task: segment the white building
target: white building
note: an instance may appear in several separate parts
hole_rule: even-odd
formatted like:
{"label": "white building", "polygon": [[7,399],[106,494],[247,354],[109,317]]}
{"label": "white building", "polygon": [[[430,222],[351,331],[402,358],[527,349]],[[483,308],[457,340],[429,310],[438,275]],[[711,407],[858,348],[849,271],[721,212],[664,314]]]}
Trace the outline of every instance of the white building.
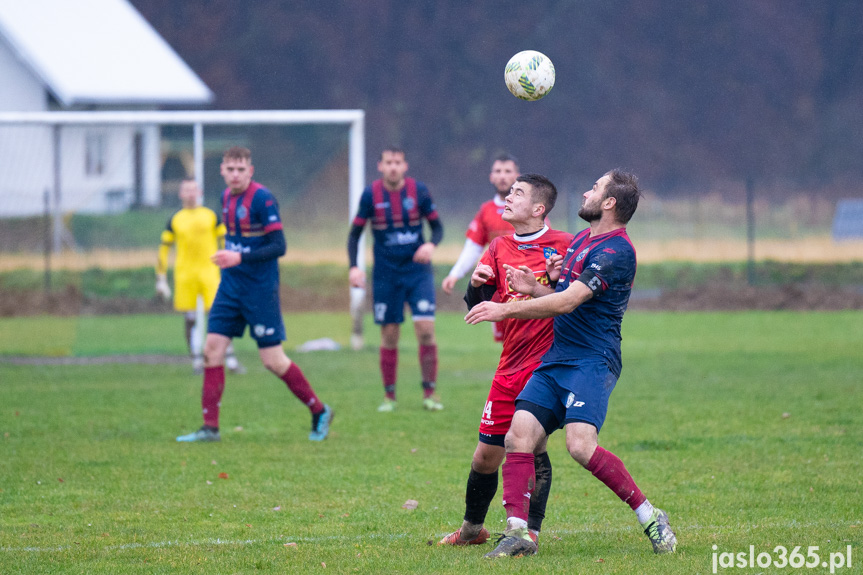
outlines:
{"label": "white building", "polygon": [[[166,106],[199,106],[211,102],[213,93],[127,0],[0,0],[0,112],[32,112],[94,110],[151,110]],[[59,210],[96,213],[125,210],[130,204],[157,205],[160,200],[160,139],[158,127],[78,126],[54,130],[51,126],[0,127],[0,217],[32,215],[44,212],[44,195],[60,198]],[[53,154],[58,141],[60,154]]]}

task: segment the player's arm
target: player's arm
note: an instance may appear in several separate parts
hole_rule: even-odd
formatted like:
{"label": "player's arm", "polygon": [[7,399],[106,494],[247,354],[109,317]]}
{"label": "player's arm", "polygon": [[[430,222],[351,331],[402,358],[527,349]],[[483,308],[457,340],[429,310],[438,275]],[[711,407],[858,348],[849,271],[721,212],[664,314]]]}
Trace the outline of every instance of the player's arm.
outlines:
{"label": "player's arm", "polygon": [[442,283],[443,290],[447,293],[452,293],[454,287],[456,282],[467,274],[480,258],[483,252],[483,246],[468,238],[465,242],[465,244],[459,257]]}
{"label": "player's arm", "polygon": [[175,241],[175,237],[171,225],[170,219],[167,226],[161,233],[160,244],[158,251],[156,270],[156,276],[155,291],[161,298],[168,299],[171,297],[171,289],[167,281],[167,277],[168,263],[170,251]]}
{"label": "player's arm", "polygon": [[572,312],[580,305],[592,297],[594,292],[584,283],[580,281],[574,281],[566,290],[553,293],[544,297],[509,302],[504,304],[491,302],[483,302],[472,308],[465,317],[465,321],[470,324],[475,324],[485,321],[500,321],[507,318],[524,319],[537,319],[548,318]]}
{"label": "player's arm", "polygon": [[431,232],[431,237],[429,241],[419,246],[413,256],[413,261],[420,263],[430,263],[435,247],[442,241],[443,235],[443,226],[435,211],[427,217]]}
{"label": "player's arm", "polygon": [[263,236],[264,242],[251,251],[242,253],[229,250],[219,250],[213,255],[211,259],[219,268],[224,269],[237,266],[244,262],[254,262],[277,259],[286,253],[286,242],[281,226],[276,230],[270,231]]}
{"label": "player's arm", "polygon": [[475,269],[471,277],[471,280],[466,291],[464,298],[469,310],[480,303],[486,301],[490,301],[497,290],[496,283],[490,283],[495,277],[494,271],[492,267],[484,263],[480,262]]}
{"label": "player's arm", "polygon": [[365,287],[365,270],[358,268],[358,257],[359,243],[366,223],[373,213],[373,198],[370,188],[366,188],[361,197],[357,213],[353,221],[348,235],[347,248],[349,263],[349,285],[352,287],[361,288]]}

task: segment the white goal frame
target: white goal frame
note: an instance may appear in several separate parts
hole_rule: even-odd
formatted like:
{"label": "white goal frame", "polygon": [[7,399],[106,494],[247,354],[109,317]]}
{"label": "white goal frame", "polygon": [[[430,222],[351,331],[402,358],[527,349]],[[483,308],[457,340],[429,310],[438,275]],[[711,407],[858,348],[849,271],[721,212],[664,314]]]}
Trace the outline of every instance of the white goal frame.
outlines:
{"label": "white goal frame", "polygon": [[[260,110],[246,111],[233,110],[229,111],[69,111],[47,112],[0,112],[0,126],[49,126],[56,129],[65,125],[190,125],[193,130],[193,145],[195,177],[203,190],[204,156],[204,128],[208,125],[285,125],[333,124],[349,126],[349,219],[356,212],[365,183],[365,112],[361,110]],[[365,288],[351,288],[350,307],[353,320],[351,343],[355,349],[362,347],[362,319]],[[365,269],[365,234],[362,235],[358,257],[358,267]],[[58,209],[54,212],[55,234],[62,233],[62,212]],[[59,146],[54,146],[55,166],[60,153]],[[59,238],[55,236],[55,246],[60,244]]]}

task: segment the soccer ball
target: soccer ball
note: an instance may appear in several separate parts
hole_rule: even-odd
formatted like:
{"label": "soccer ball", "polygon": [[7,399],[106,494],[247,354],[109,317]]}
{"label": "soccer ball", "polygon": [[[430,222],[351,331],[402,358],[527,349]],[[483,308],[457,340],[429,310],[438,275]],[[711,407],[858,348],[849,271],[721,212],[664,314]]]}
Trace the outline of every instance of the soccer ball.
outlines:
{"label": "soccer ball", "polygon": [[530,101],[536,101],[545,96],[552,88],[555,82],[555,69],[550,59],[542,53],[531,50],[525,50],[514,55],[507,64],[505,70],[505,83],[510,92],[518,98]]}

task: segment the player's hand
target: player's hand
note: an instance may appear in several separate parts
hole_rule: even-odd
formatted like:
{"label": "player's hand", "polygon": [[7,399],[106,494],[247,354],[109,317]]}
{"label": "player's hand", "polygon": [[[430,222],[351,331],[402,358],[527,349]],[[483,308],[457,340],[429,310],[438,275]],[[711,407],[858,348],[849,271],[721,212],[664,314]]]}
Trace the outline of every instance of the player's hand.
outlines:
{"label": "player's hand", "polygon": [[464,319],[469,324],[474,325],[484,321],[498,322],[505,319],[504,310],[504,304],[487,301],[484,301],[474,306],[467,314]]}
{"label": "player's hand", "polygon": [[492,267],[488,265],[480,263],[478,264],[471,277],[471,284],[475,289],[487,283],[491,279],[496,276]]}
{"label": "player's hand", "polygon": [[219,250],[211,257],[211,261],[221,269],[225,269],[239,265],[243,259],[240,253],[228,250]]}
{"label": "player's hand", "polygon": [[413,256],[413,261],[417,263],[423,264],[427,264],[431,262],[432,255],[436,246],[432,242],[427,242],[418,247]]}
{"label": "player's hand", "polygon": [[441,286],[444,292],[448,294],[452,294],[456,283],[459,280],[453,276],[446,276],[442,282]]}
{"label": "player's hand", "polygon": [[535,276],[533,270],[526,266],[520,266],[517,268],[504,264],[504,269],[506,269],[506,280],[510,289],[522,294],[534,297],[534,292],[538,284]]}
{"label": "player's hand", "polygon": [[360,288],[364,288],[366,281],[366,275],[364,271],[358,267],[350,267],[349,274],[349,283],[351,287]]}
{"label": "player's hand", "polygon": [[172,293],[165,274],[157,274],[155,289],[157,295],[165,300],[170,300]]}
{"label": "player's hand", "polygon": [[546,272],[551,282],[557,282],[559,279],[561,274],[563,255],[559,254],[555,254],[546,259]]}

